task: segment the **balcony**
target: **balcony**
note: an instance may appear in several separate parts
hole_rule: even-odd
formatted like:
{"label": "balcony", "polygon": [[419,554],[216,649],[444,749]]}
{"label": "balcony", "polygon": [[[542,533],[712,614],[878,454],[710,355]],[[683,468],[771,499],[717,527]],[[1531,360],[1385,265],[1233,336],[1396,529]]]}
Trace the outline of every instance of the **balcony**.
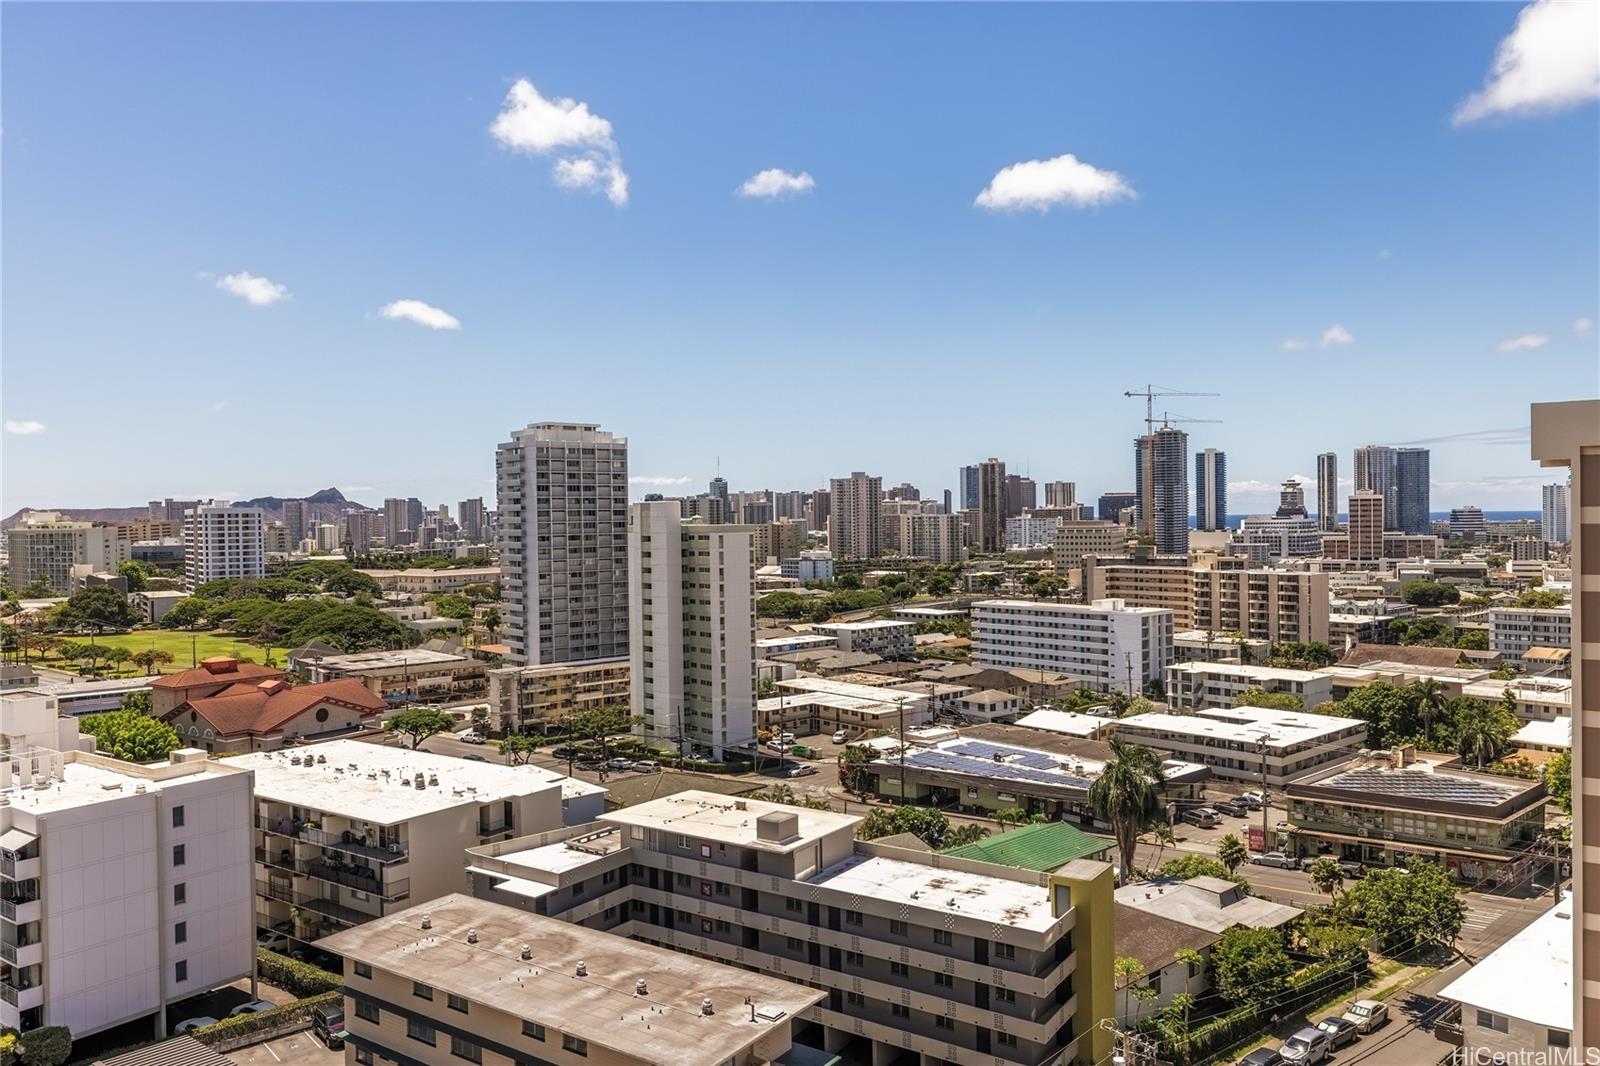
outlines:
{"label": "balcony", "polygon": [[39,899],[8,899],[0,899],[0,917],[16,925],[23,925],[42,920],[42,904]]}
{"label": "balcony", "polygon": [[15,975],[0,980],[0,1000],[19,1011],[42,1007],[44,1000],[44,991],[42,986],[29,983]]}
{"label": "balcony", "polygon": [[14,968],[24,968],[41,964],[43,960],[43,950],[42,943],[35,939],[31,941],[20,940],[15,942],[8,940],[0,940],[0,959]]}
{"label": "balcony", "polygon": [[336,867],[322,862],[312,861],[305,864],[303,871],[306,877],[371,893],[387,901],[397,901],[409,898],[409,878],[390,879],[386,880],[369,870]]}
{"label": "balcony", "polygon": [[8,880],[22,881],[39,877],[42,872],[42,859],[37,855],[25,858],[19,857],[12,853],[0,853],[0,876]]}

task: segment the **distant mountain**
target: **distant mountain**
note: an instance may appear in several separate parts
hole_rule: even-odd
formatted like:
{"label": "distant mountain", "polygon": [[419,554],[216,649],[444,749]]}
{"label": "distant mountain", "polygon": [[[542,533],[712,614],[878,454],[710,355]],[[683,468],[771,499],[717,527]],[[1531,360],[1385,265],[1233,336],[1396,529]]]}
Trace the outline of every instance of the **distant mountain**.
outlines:
{"label": "distant mountain", "polygon": [[338,488],[329,487],[302,497],[282,497],[268,496],[234,502],[235,507],[259,507],[280,512],[285,499],[303,499],[311,506],[326,505],[330,510],[339,511],[350,509],[370,509],[366,505],[347,499]]}
{"label": "distant mountain", "polygon": [[59,513],[67,520],[115,523],[126,522],[148,517],[148,506],[134,507],[106,508],[79,508],[25,507],[0,521],[0,530],[8,529],[19,523],[22,515],[30,511],[44,510]]}
{"label": "distant mountain", "polygon": [[[26,507],[0,521],[0,530],[8,529],[19,522],[23,513],[33,510],[49,510],[58,512],[69,520],[113,523],[134,521],[148,516],[148,506],[137,507],[77,508]],[[303,497],[288,497],[307,500],[308,517],[315,522],[333,522],[346,511],[356,509],[369,509],[366,505],[347,499],[336,487],[322,489]],[[265,496],[249,500],[235,501],[234,507],[260,507],[269,521],[281,520],[284,497]]]}

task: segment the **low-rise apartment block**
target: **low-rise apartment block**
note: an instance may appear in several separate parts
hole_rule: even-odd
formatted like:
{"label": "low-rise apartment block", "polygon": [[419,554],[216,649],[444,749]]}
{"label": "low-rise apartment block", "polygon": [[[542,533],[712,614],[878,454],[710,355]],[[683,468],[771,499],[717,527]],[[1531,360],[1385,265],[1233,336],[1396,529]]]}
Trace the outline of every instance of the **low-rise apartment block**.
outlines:
{"label": "low-rise apartment block", "polygon": [[1511,695],[1514,715],[1525,721],[1549,721],[1571,717],[1573,681],[1568,678],[1546,677],[1521,677],[1508,680],[1483,679],[1463,685],[1463,695],[1489,702],[1502,702],[1509,691]]}
{"label": "low-rise apartment block", "polygon": [[1239,632],[1248,639],[1275,642],[1324,642],[1328,641],[1329,587],[1327,574],[1295,570],[1248,569],[1238,560],[1212,560],[1209,566],[1193,567],[1148,563],[1087,564],[1085,594],[1092,599],[1115,597],[1134,605],[1173,609],[1176,625],[1183,630],[1200,629],[1222,633]]}
{"label": "low-rise apartment block", "polygon": [[1333,683],[1330,675],[1321,672],[1246,664],[1213,662],[1207,663],[1189,662],[1168,665],[1165,676],[1167,702],[1175,709],[1199,709],[1203,707],[1234,707],[1241,692],[1251,688],[1259,688],[1271,693],[1282,693],[1300,697],[1306,710],[1331,699]]}
{"label": "low-rise apartment block", "polygon": [[364,569],[359,572],[374,579],[384,592],[397,592],[418,595],[458,593],[473,584],[494,585],[501,580],[501,569],[497,566],[479,567],[389,569]]}
{"label": "low-rise apartment block", "polygon": [[1585,1053],[1574,1045],[1574,940],[1585,931],[1576,925],[1572,893],[1568,892],[1554,906],[1441,990],[1438,997],[1459,1004],[1462,1044],[1492,1061],[1580,1061]]}
{"label": "low-rise apartment block", "polygon": [[914,656],[916,628],[915,622],[889,619],[877,619],[859,622],[821,623],[811,626],[814,634],[833,638],[841,652],[874,654],[886,659],[905,659]]}
{"label": "low-rise apartment block", "polygon": [[1149,713],[1117,720],[1117,736],[1171,754],[1176,758],[1209,766],[1216,777],[1278,788],[1292,778],[1332,762],[1344,760],[1365,742],[1367,723],[1357,719],[1254,707],[1205,708],[1193,714]]}
{"label": "low-rise apartment block", "polygon": [[490,727],[496,733],[536,732],[546,733],[570,714],[614,706],[627,706],[631,698],[631,665],[629,659],[610,659],[571,664],[494,668],[487,671]]}
{"label": "low-rise apartment block", "polygon": [[853,839],[859,817],[694,791],[617,810],[589,826],[469,850],[468,868],[475,896],[816,988],[825,998],[801,1012],[797,1038],[854,1061],[885,1065],[908,1051],[926,1061],[988,1065],[1099,1062],[1110,1055],[1110,1035],[1096,1024],[1111,1013],[1111,873],[1106,864],[1078,859],[1048,874]]}
{"label": "low-rise apartment block", "polygon": [[1158,680],[1172,658],[1173,612],[1164,608],[1132,606],[1116,598],[1081,604],[1018,600],[986,600],[972,604],[973,662],[978,667],[1020,668],[1053,671],[1081,679],[1085,685],[1101,691],[1120,690],[1138,693],[1152,680]]}
{"label": "low-rise apartment block", "polygon": [[487,661],[439,642],[431,646],[391,650],[378,649],[346,654],[324,645],[312,645],[290,653],[288,661],[290,671],[304,674],[313,683],[354,678],[379,698],[397,697],[397,701],[430,700],[446,702],[481,695],[487,688]]}
{"label": "low-rise apartment block", "polygon": [[1572,607],[1567,605],[1555,608],[1496,607],[1489,611],[1490,633],[1490,650],[1503,658],[1518,658],[1534,647],[1571,649],[1572,645]]}

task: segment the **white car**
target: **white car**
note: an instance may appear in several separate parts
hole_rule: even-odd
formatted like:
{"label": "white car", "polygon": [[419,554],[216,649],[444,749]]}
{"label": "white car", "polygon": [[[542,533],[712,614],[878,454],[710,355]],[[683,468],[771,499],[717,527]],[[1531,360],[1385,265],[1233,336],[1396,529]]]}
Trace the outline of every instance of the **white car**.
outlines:
{"label": "white car", "polygon": [[229,1017],[235,1017],[248,1014],[261,1013],[275,1008],[275,1004],[264,1000],[257,1000],[248,1003],[242,1004],[232,1009],[229,1013]]}
{"label": "white car", "polygon": [[789,770],[788,776],[794,778],[813,775],[818,772],[816,767],[808,764],[802,764]]}
{"label": "white car", "polygon": [[846,732],[844,730],[840,730],[833,733],[831,737],[831,742],[835,744],[842,744],[846,742],[847,736]]}
{"label": "white car", "polygon": [[1252,790],[1244,793],[1238,797],[1238,801],[1255,810],[1260,810],[1266,801],[1264,794],[1259,790]]}
{"label": "white car", "polygon": [[480,733],[474,730],[469,730],[458,735],[457,739],[463,743],[472,744],[481,744],[485,743],[485,737]]}
{"label": "white car", "polygon": [[1272,852],[1251,854],[1249,860],[1250,864],[1285,869],[1294,869],[1297,860],[1281,851]]}
{"label": "white car", "polygon": [[779,739],[773,739],[767,743],[767,747],[772,750],[781,754],[789,750],[790,745]]}
{"label": "white car", "polygon": [[219,1019],[209,1016],[201,1016],[183,1020],[173,1027],[173,1035],[180,1035],[188,1033],[193,1030],[217,1024]]}
{"label": "white car", "polygon": [[1368,999],[1357,1001],[1343,1014],[1343,1018],[1355,1024],[1359,1032],[1364,1035],[1382,1026],[1388,1019],[1387,1004],[1382,1001]]}
{"label": "white car", "polygon": [[780,732],[776,738],[787,744],[793,744],[797,738],[796,735],[791,732]]}

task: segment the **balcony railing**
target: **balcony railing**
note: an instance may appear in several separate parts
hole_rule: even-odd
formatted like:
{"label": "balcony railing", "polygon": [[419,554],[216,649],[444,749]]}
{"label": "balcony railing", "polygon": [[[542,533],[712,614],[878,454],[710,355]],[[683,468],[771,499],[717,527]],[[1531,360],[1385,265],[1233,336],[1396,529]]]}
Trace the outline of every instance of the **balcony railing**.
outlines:
{"label": "balcony railing", "polygon": [[323,863],[309,862],[304,865],[303,873],[308,877],[370,893],[389,901],[405,899],[409,896],[409,878],[385,880],[372,873],[353,870],[338,869]]}

